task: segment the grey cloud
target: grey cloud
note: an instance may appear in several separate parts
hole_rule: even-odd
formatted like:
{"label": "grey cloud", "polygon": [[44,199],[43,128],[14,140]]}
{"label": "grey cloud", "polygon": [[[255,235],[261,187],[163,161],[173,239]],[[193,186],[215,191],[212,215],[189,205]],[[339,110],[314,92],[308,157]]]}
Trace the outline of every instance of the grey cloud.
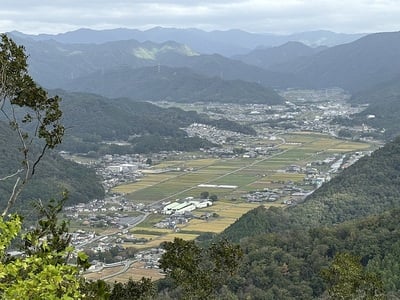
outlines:
{"label": "grey cloud", "polygon": [[397,30],[400,25],[399,17],[400,11],[400,6],[396,0],[349,0],[345,1],[329,0],[226,0],[215,1],[207,0],[171,0],[151,1],[137,0],[133,1],[123,0],[106,1],[102,0],[59,0],[55,1],[47,0],[40,1],[24,0],[20,1],[10,0],[3,0],[0,9],[0,31],[18,30],[29,33],[50,32],[60,32],[85,27],[99,29],[117,27],[140,28],[148,28],[152,26],[179,27],[199,27],[205,30],[238,28],[255,32],[290,32],[321,29],[326,29],[345,32],[367,32],[387,30]]}

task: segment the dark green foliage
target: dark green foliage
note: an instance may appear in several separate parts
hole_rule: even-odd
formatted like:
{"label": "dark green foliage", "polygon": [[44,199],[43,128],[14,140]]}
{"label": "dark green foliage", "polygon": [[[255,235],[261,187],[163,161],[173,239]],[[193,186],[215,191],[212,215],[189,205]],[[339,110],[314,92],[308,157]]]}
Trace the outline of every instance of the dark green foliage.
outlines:
{"label": "dark green foliage", "polygon": [[243,238],[240,243],[244,253],[243,261],[238,275],[231,278],[228,284],[229,289],[241,299],[263,297],[267,299],[311,299],[321,297],[330,287],[339,283],[338,279],[323,275],[332,263],[336,254],[346,252],[360,257],[354,269],[360,271],[352,277],[351,285],[357,289],[359,293],[374,294],[380,297],[371,299],[381,299],[382,293],[387,294],[397,291],[399,283],[398,270],[399,265],[395,253],[399,252],[400,225],[397,220],[400,216],[400,210],[394,210],[376,217],[371,217],[354,222],[349,222],[333,227],[320,227],[307,230],[303,229],[288,229],[273,233],[259,234],[249,238]]}
{"label": "dark green foliage", "polygon": [[164,243],[164,248],[166,252],[162,257],[160,261],[160,266],[167,274],[167,279],[172,279],[173,282],[179,289],[182,299],[209,299],[216,296],[220,288],[226,283],[227,279],[235,274],[239,266],[242,255],[242,251],[239,246],[231,244],[226,240],[221,240],[205,249],[200,248],[194,241],[185,241],[176,237],[173,242],[168,242]]}
{"label": "dark green foliage", "polygon": [[151,279],[147,278],[143,278],[137,282],[130,279],[127,283],[122,283],[116,282],[113,287],[111,294],[109,298],[111,300],[132,300],[130,299],[147,300],[154,299],[156,295],[156,291]]}
{"label": "dark green foliage", "polygon": [[183,137],[167,138],[156,135],[147,135],[141,137],[135,138],[131,140],[133,153],[153,153],[163,151],[194,151],[203,148],[217,147],[218,145],[212,143],[206,140],[202,139],[198,137]]}
{"label": "dark green foliage", "polygon": [[209,196],[209,192],[207,191],[203,191],[202,193],[201,191],[200,198],[203,199],[207,199]]}
{"label": "dark green foliage", "polygon": [[[194,111],[184,111],[178,108],[162,108],[147,102],[137,102],[127,99],[108,99],[97,95],[80,93],[68,93],[61,91],[55,91],[63,97],[62,108],[64,112],[64,122],[67,129],[65,136],[66,142],[62,145],[62,149],[74,152],[85,152],[93,151],[99,154],[112,153],[138,153],[157,152],[163,150],[176,150],[187,151],[214,146],[211,142],[195,137],[189,138],[181,128],[186,127],[193,123],[199,123],[211,125],[221,129],[254,135],[255,131],[252,127],[239,124],[225,119],[215,120],[209,118]],[[105,140],[131,140],[132,146],[122,146],[99,144]]]}
{"label": "dark green foliage", "polygon": [[[0,177],[1,181],[8,179],[13,181],[12,188],[9,193],[3,196],[8,197],[2,216],[5,216],[10,208],[12,207],[25,186],[30,180],[35,173],[37,166],[45,154],[46,150],[55,148],[61,142],[64,132],[64,127],[61,123],[62,112],[59,107],[60,98],[56,96],[49,98],[45,90],[37,85],[28,73],[27,66],[27,57],[24,51],[24,47],[18,45],[5,34],[0,34],[0,123],[7,123],[12,132],[16,146],[11,151],[18,154],[19,160],[19,165],[4,176]],[[7,135],[11,132],[7,130]]]}
{"label": "dark green foliage", "polygon": [[351,300],[356,298],[359,299],[385,299],[382,283],[382,281],[374,274],[365,270],[360,261],[360,257],[354,256],[348,253],[337,253],[328,269],[322,269],[322,275],[329,285],[328,291],[331,298],[336,299]]}

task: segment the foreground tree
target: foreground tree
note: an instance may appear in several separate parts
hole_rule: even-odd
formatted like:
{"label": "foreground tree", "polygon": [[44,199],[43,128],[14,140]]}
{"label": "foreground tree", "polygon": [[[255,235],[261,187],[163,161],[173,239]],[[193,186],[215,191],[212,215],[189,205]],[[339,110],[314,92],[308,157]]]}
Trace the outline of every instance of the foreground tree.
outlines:
{"label": "foreground tree", "polygon": [[[71,265],[67,262],[71,258],[73,249],[70,245],[70,236],[67,231],[67,225],[64,221],[58,224],[57,217],[66,198],[65,193],[61,202],[57,203],[53,201],[45,207],[39,200],[37,206],[40,216],[37,228],[21,235],[22,217],[8,214],[27,182],[32,178],[39,163],[48,149],[52,149],[61,142],[64,132],[64,128],[61,123],[62,112],[59,108],[60,98],[56,97],[49,98],[45,90],[35,84],[27,70],[27,58],[24,52],[24,48],[15,44],[6,34],[0,34],[0,122],[7,122],[16,133],[19,143],[18,149],[12,149],[21,153],[21,164],[20,168],[0,179],[0,183],[9,180],[14,180],[6,206],[0,217],[0,298],[5,299],[79,299],[83,296],[80,291],[82,280],[79,274],[80,270],[88,267],[87,256],[83,253],[78,253],[76,264]],[[18,236],[24,242],[22,255],[18,257],[10,257],[7,252]]]}
{"label": "foreground tree", "polygon": [[193,241],[186,241],[176,237],[173,242],[167,242],[163,245],[166,251],[160,261],[160,266],[166,273],[168,278],[172,280],[181,292],[182,299],[209,299],[217,296],[219,289],[227,282],[228,278],[235,274],[239,266],[243,254],[241,248],[237,245],[233,245],[226,240],[222,240],[213,244],[208,249],[202,249]]}
{"label": "foreground tree", "polygon": [[12,241],[20,234],[22,219],[17,215],[10,216],[8,220],[0,219],[0,298],[5,299],[82,299],[85,295],[81,293],[82,287],[85,283],[80,276],[80,271],[85,269],[89,266],[86,254],[82,252],[77,254],[76,264],[68,264],[74,250],[70,245],[70,239],[65,220],[58,225],[57,216],[65,199],[57,203],[51,200],[47,207],[38,202],[37,207],[41,217],[36,228],[21,236],[23,243],[23,254],[18,257],[10,257],[6,252]]}
{"label": "foreground tree", "polygon": [[345,300],[360,299],[366,299],[375,300],[386,299],[384,292],[382,281],[376,275],[365,270],[360,261],[359,257],[346,253],[338,253],[335,257],[329,268],[323,270],[322,275],[329,285],[328,292],[331,299],[341,299]]}
{"label": "foreground tree", "polygon": [[21,159],[22,163],[20,168],[14,172],[0,179],[0,181],[10,180],[14,180],[13,188],[8,199],[7,204],[2,214],[3,217],[6,216],[25,186],[34,174],[39,163],[48,149],[52,149],[61,142],[64,132],[64,128],[61,122],[62,113],[59,107],[60,98],[58,96],[52,97],[48,97],[46,91],[37,85],[30,76],[27,69],[27,57],[22,46],[19,46],[6,35],[1,33],[0,50],[0,121],[7,122],[16,133],[20,146],[14,151],[19,151],[22,157]]}
{"label": "foreground tree", "polygon": [[111,294],[109,300],[129,300],[133,299],[142,300],[150,300],[156,298],[156,290],[154,285],[151,280],[151,279],[143,277],[140,281],[134,281],[131,279],[125,283],[115,283]]}

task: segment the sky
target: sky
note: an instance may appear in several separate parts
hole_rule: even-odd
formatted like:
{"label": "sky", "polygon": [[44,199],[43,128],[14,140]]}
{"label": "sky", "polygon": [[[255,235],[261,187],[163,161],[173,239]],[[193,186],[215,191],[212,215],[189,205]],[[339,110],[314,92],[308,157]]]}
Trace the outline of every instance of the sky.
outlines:
{"label": "sky", "polygon": [[346,33],[364,33],[400,30],[400,0],[219,0],[215,1],[207,0],[164,0],[160,1],[128,0],[1,0],[0,9],[0,32],[7,32],[15,30],[30,34],[47,33],[55,34],[75,30],[81,28],[101,29],[124,28],[148,29],[156,26],[182,28],[199,28],[207,31],[216,30],[241,29],[250,32],[284,34],[322,29]]}

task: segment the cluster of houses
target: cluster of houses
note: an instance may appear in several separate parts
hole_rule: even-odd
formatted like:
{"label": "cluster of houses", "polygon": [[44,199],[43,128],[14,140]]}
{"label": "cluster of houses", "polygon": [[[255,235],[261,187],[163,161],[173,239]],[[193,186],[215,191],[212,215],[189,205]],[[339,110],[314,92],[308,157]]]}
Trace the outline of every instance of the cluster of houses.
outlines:
{"label": "cluster of houses", "polygon": [[218,129],[214,126],[196,123],[194,123],[184,129],[190,137],[195,136],[206,139],[215,144],[222,145],[226,143],[230,139],[234,139],[238,138],[242,135],[236,132]]}

